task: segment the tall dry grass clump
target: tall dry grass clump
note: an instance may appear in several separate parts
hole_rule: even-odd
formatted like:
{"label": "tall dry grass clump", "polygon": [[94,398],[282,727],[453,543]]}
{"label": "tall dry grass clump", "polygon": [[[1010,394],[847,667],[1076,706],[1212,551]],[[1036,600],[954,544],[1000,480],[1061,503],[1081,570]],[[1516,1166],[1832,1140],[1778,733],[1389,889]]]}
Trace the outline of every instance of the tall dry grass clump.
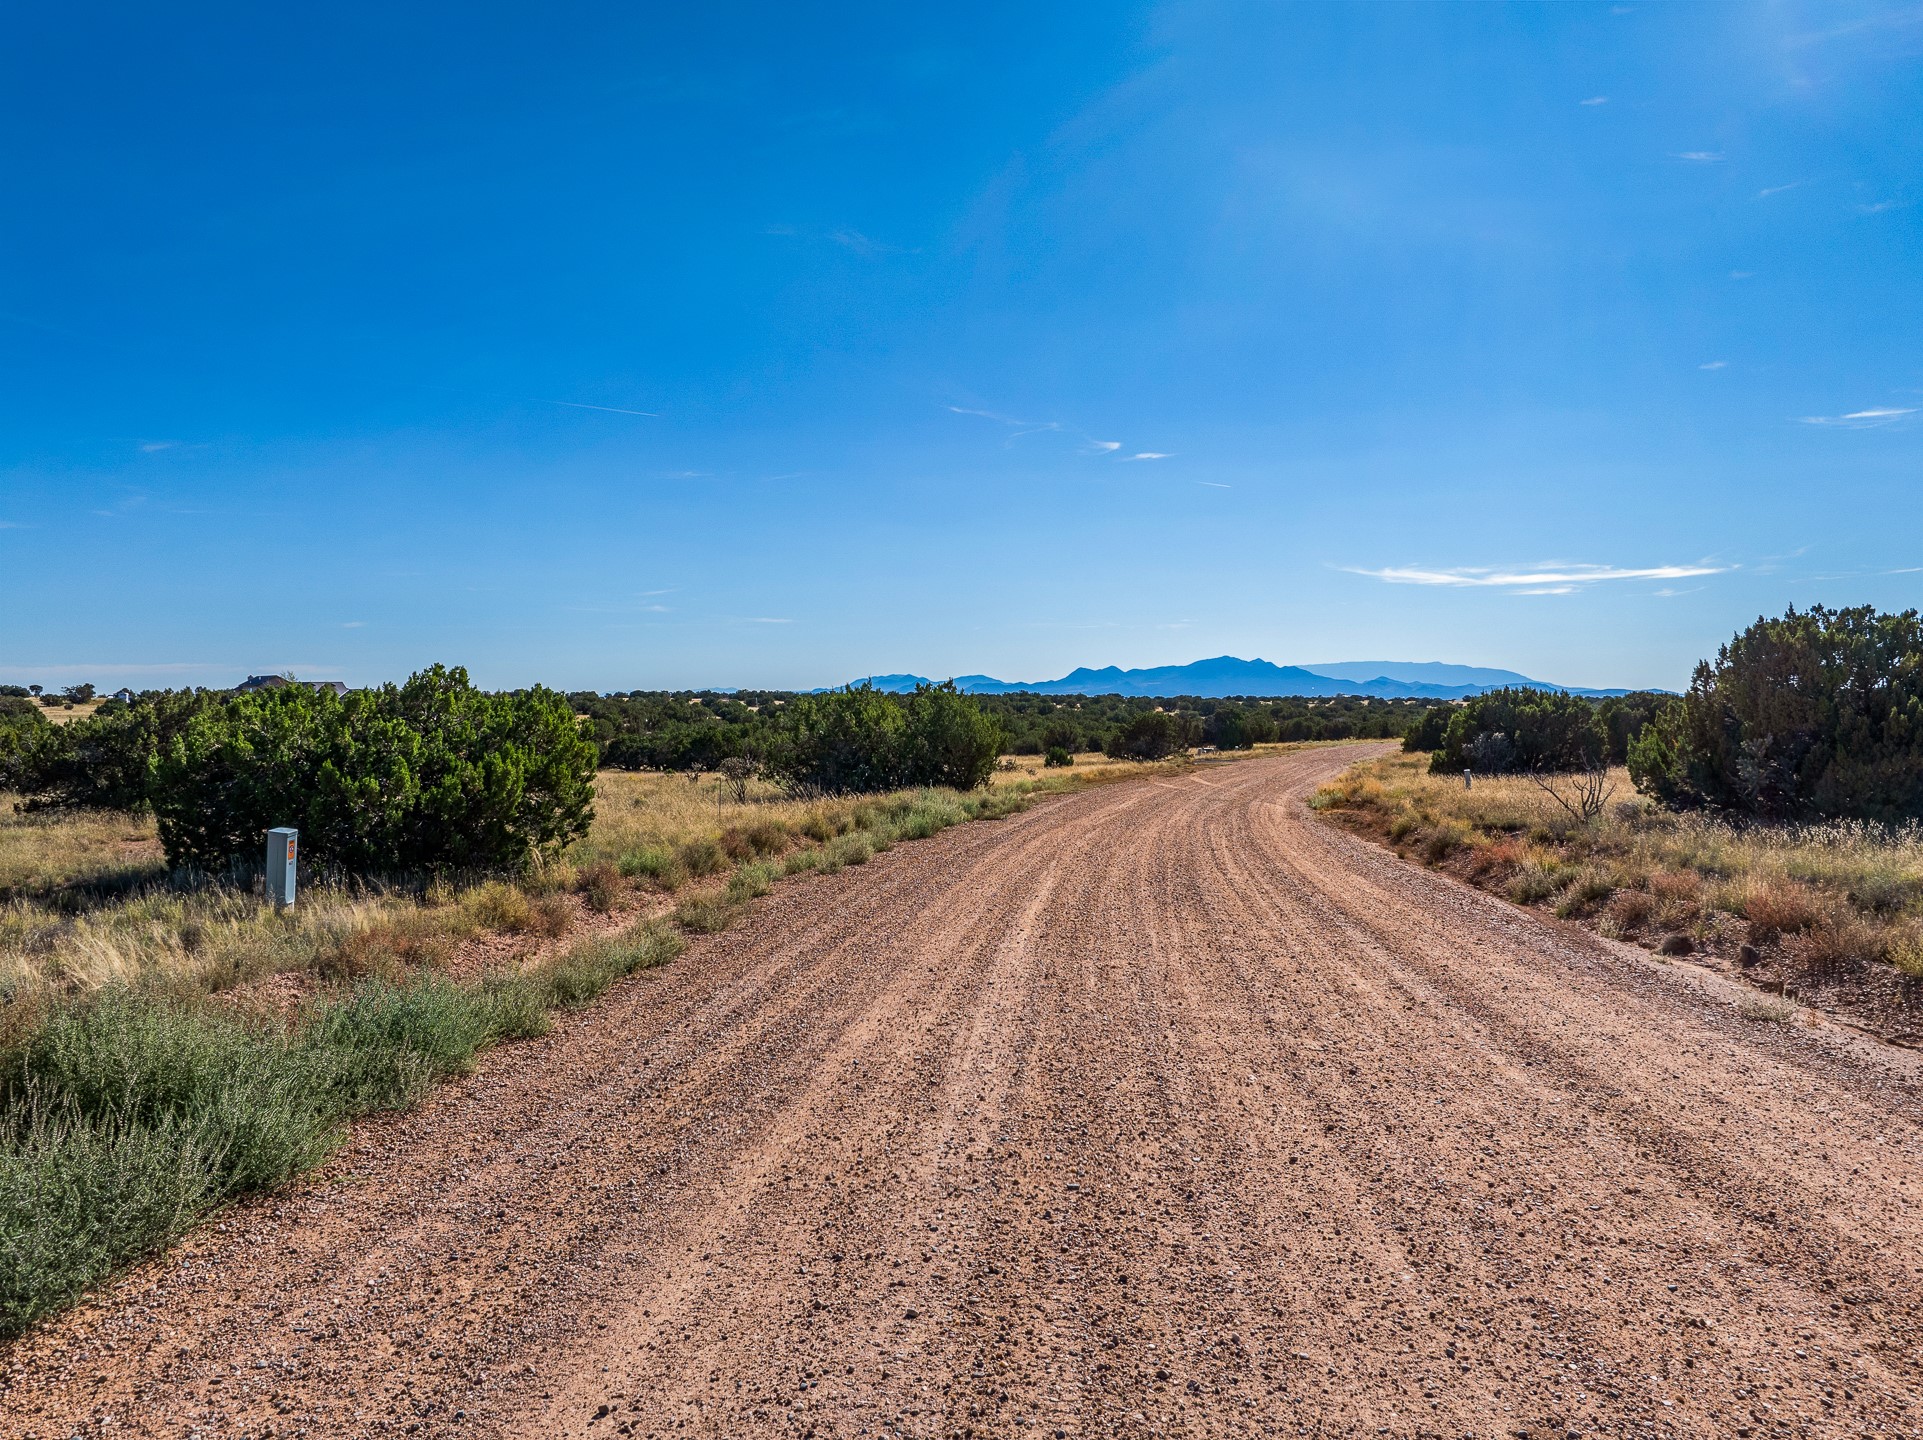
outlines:
{"label": "tall dry grass clump", "polygon": [[1777,947],[1786,961],[1814,978],[1832,978],[1884,962],[1908,976],[1923,976],[1923,829],[1838,820],[1812,825],[1770,824],[1664,811],[1633,793],[1626,774],[1613,775],[1622,798],[1591,822],[1579,822],[1525,777],[1479,777],[1465,790],[1460,778],[1430,775],[1422,755],[1396,755],[1358,765],[1321,790],[1310,803],[1345,815],[1412,858],[1440,865],[1523,904],[1550,904],[1561,916],[1592,921],[1604,934],[1653,942],[1683,937],[1696,944],[1715,941]]}

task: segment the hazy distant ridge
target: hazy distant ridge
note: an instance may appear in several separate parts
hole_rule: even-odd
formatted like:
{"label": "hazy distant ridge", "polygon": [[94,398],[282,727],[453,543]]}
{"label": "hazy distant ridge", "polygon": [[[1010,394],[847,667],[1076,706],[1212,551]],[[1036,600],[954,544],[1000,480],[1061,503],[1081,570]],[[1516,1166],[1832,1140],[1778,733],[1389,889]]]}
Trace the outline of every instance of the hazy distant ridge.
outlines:
{"label": "hazy distant ridge", "polygon": [[[1180,665],[1133,669],[1081,667],[1054,681],[1011,682],[980,674],[953,677],[966,693],[1113,694],[1144,696],[1311,696],[1361,695],[1388,698],[1459,698],[1506,686],[1523,686],[1593,696],[1625,694],[1626,690],[1567,687],[1499,669],[1434,662],[1350,661],[1305,667],[1223,656]],[[908,673],[864,677],[879,689],[905,692],[928,678]]]}

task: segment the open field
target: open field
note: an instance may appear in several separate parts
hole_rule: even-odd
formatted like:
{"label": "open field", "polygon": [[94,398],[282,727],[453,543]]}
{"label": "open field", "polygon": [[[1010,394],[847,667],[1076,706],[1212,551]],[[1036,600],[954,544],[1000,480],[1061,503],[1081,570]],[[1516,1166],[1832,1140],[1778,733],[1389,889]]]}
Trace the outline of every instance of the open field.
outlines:
{"label": "open field", "polygon": [[[18,813],[9,797],[0,796],[0,997],[44,986],[85,992],[109,983],[155,983],[221,992],[281,974],[322,980],[346,952],[384,945],[403,968],[467,968],[505,962],[586,922],[590,914],[670,910],[673,897],[714,890],[747,864],[793,869],[846,863],[887,843],[880,833],[915,804],[940,803],[940,792],[808,801],[789,800],[763,781],[750,782],[743,800],[714,777],[608,771],[599,775],[593,829],[552,865],[514,886],[493,881],[410,889],[303,882],[301,901],[290,914],[277,915],[249,891],[207,883],[170,884],[151,816],[88,812],[54,815]],[[991,809],[1019,803],[1038,787],[1085,783],[1101,775],[1104,765],[1082,765],[1068,771],[997,774]],[[521,937],[503,948],[500,936]]]}
{"label": "open field", "polygon": [[1923,1281],[1923,1091],[1915,1058],[1825,1023],[1759,1023],[1745,991],[1470,890],[1313,817],[1303,802],[1355,756],[1335,749],[1099,787],[780,889],[742,922],[432,1095],[416,1112],[367,1125],[311,1180],[251,1204],[14,1345],[0,1371],[0,1434],[857,1435],[1915,1435]]}
{"label": "open field", "polygon": [[1923,828],[1893,829],[1852,822],[1811,825],[1768,825],[1662,811],[1637,797],[1625,771],[1611,772],[1612,801],[1592,824],[1577,824],[1564,806],[1527,777],[1479,777],[1467,792],[1459,778],[1427,774],[1428,756],[1392,753],[1342,775],[1315,798],[1317,806],[1399,851],[1522,904],[1538,906],[1604,933],[1726,969],[1761,987],[1794,995],[1893,1039],[1923,1040],[1923,884]]}

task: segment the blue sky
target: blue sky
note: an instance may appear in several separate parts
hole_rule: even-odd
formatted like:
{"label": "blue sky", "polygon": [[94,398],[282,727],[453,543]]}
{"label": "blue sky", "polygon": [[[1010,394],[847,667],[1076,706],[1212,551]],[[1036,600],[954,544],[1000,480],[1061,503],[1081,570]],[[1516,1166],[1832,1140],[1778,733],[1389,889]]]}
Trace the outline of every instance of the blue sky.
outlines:
{"label": "blue sky", "polygon": [[493,686],[817,685],[876,670],[1050,678],[1075,665],[1172,663],[1225,652],[1295,663],[1383,657],[1498,665],[1570,684],[1681,686],[1692,663],[1758,614],[1814,602],[1911,607],[1923,590],[1923,5],[574,6],[40,7],[1,20],[0,346],[0,679],[221,685],[269,668],[368,683],[445,659]]}

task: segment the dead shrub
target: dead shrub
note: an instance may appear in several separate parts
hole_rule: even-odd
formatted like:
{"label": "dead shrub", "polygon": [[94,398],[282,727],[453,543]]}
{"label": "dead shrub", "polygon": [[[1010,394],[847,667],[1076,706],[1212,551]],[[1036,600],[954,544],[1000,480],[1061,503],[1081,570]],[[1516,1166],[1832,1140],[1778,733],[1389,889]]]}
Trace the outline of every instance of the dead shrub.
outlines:
{"label": "dead shrub", "polygon": [[1606,909],[1607,915],[1623,933],[1633,933],[1648,924],[1657,909],[1655,899],[1648,892],[1638,889],[1620,889],[1613,895]]}
{"label": "dead shrub", "polygon": [[1881,928],[1866,922],[1845,907],[1837,906],[1827,910],[1804,932],[1801,956],[1805,969],[1814,976],[1833,976],[1858,967],[1866,962],[1882,958],[1885,948],[1885,937]]}
{"label": "dead shrub", "polygon": [[716,874],[727,867],[729,858],[718,839],[709,837],[702,837],[682,843],[677,853],[680,869],[687,875],[701,877]]}
{"label": "dead shrub", "polygon": [[1660,902],[1688,902],[1693,906],[1700,896],[1702,887],[1701,877],[1693,872],[1672,870],[1658,870],[1649,876],[1646,883],[1649,893]]}
{"label": "dead shrub", "polygon": [[803,836],[824,845],[846,831],[849,827],[845,822],[845,818],[830,811],[823,809],[810,812],[802,821],[799,828]]}
{"label": "dead shrub", "polygon": [[1426,864],[1437,865],[1444,861],[1464,844],[1463,836],[1452,828],[1444,827],[1428,833],[1421,842],[1421,856]]}
{"label": "dead shrub", "polygon": [[1471,878],[1480,882],[1512,872],[1521,862],[1521,848],[1514,840],[1505,840],[1476,847],[1469,861],[1468,870]]}
{"label": "dead shrub", "polygon": [[560,893],[539,897],[531,906],[530,920],[527,928],[530,932],[549,938],[558,938],[568,933],[573,927],[574,913],[565,896]]}
{"label": "dead shrub", "polygon": [[409,969],[441,969],[451,957],[454,949],[452,938],[442,934],[408,934],[383,925],[349,933],[338,944],[318,957],[314,968],[319,978],[331,982],[351,982],[373,977],[400,980]]}
{"label": "dead shrub", "polygon": [[622,878],[617,867],[604,861],[589,866],[581,871],[577,882],[584,901],[590,909],[600,914],[608,914],[615,906],[622,891]]}
{"label": "dead shrub", "polygon": [[722,833],[720,844],[727,855],[733,860],[742,861],[769,855],[778,855],[787,849],[792,837],[787,827],[776,821],[762,820],[746,826],[731,826]]}
{"label": "dead shrub", "polygon": [[1405,839],[1418,829],[1420,822],[1413,812],[1404,810],[1397,813],[1389,822],[1387,832],[1391,840],[1399,842]]}
{"label": "dead shrub", "polygon": [[1766,940],[1779,935],[1805,932],[1818,922],[1822,912],[1817,897],[1804,885],[1780,876],[1768,877],[1751,877],[1742,897],[1742,912],[1750,924],[1752,940]]}
{"label": "dead shrub", "polygon": [[761,820],[747,827],[746,838],[753,851],[760,856],[778,855],[788,850],[793,838],[792,833],[784,823],[773,820]]}

